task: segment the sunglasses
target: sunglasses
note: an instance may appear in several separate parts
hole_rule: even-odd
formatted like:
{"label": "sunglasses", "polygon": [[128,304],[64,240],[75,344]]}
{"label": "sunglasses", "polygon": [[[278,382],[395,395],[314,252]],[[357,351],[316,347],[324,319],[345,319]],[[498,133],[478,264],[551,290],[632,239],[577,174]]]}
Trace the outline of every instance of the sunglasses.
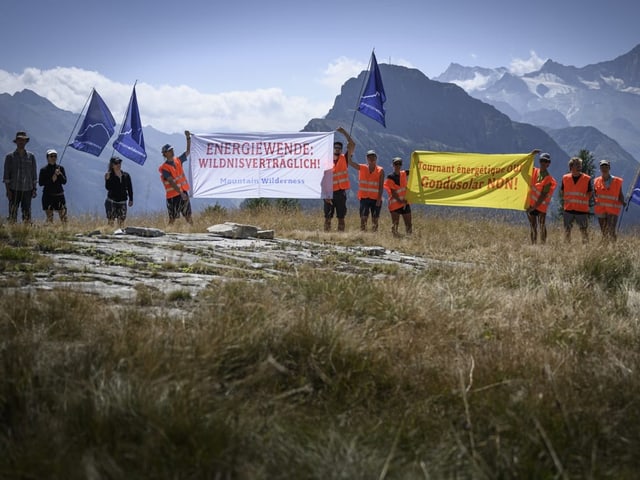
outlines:
{"label": "sunglasses", "polygon": [[49,154],[48,157],[50,157],[57,158],[57,154]]}

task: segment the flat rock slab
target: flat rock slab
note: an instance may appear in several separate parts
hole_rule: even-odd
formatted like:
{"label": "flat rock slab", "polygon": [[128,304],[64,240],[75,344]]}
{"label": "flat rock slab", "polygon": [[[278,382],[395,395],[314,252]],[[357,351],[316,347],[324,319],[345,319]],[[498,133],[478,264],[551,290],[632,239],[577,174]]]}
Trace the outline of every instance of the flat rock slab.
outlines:
{"label": "flat rock slab", "polygon": [[[389,250],[382,247],[350,247],[314,242],[272,238],[230,238],[214,233],[163,233],[155,236],[148,232],[129,234],[105,234],[91,232],[73,238],[58,252],[42,253],[51,259],[53,266],[49,272],[37,272],[27,284],[17,289],[71,289],[110,298],[133,300],[144,290],[159,295],[169,295],[175,292],[195,296],[213,281],[241,280],[246,281],[262,281],[267,278],[295,274],[297,269],[306,266],[348,274],[385,275],[400,271],[419,271],[428,268],[434,261]],[[20,272],[7,274],[17,277]]]}

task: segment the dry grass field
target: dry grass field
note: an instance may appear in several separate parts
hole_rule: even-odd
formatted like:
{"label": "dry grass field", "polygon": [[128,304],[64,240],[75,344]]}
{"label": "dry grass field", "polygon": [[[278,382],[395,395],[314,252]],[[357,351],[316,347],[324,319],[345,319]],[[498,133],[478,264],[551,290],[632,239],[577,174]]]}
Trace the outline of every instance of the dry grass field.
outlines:
{"label": "dry grass field", "polygon": [[[214,209],[195,215],[193,227],[180,220],[169,228],[163,216],[130,219],[128,223],[179,232],[204,232],[207,226],[227,220],[276,230],[276,236],[328,244],[381,246],[435,261],[420,273],[392,269],[357,275],[335,271],[330,260],[315,268],[298,268],[293,275],[251,281],[232,279],[213,282],[198,295],[148,295],[143,284],[135,301],[117,302],[69,290],[25,291],[7,288],[0,275],[0,479],[382,479],[637,478],[640,465],[640,242],[635,232],[622,235],[616,244],[603,244],[593,223],[590,244],[583,245],[576,230],[571,244],[564,244],[560,223],[551,223],[547,245],[530,245],[524,212],[520,223],[458,215],[432,216],[428,209],[415,212],[413,236],[393,238],[388,213],[384,210],[379,233],[361,233],[354,209],[347,216],[347,233],[323,232],[321,212],[282,211],[268,208],[256,211]],[[43,252],[54,253],[76,233],[107,228],[101,219],[71,219],[68,225],[0,226],[0,272],[19,272],[25,286],[36,272],[52,268]],[[171,317],[171,306],[179,304],[192,312],[187,319]]]}

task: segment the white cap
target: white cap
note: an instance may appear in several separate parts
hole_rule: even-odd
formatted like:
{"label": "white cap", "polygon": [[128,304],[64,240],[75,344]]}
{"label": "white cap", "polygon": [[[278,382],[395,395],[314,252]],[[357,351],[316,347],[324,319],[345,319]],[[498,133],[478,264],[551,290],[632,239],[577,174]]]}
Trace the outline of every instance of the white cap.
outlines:
{"label": "white cap", "polygon": [[52,154],[56,154],[57,156],[57,151],[54,149],[49,149],[46,151],[46,155],[48,156]]}

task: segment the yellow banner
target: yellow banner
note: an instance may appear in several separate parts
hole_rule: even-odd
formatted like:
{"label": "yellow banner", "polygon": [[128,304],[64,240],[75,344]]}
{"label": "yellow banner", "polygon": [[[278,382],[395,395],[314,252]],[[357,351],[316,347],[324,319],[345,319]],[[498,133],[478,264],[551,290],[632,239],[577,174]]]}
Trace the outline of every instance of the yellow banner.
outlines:
{"label": "yellow banner", "polygon": [[530,186],[534,154],[490,154],[417,151],[412,153],[407,198],[409,202],[435,205],[494,208],[520,210],[526,210]]}

